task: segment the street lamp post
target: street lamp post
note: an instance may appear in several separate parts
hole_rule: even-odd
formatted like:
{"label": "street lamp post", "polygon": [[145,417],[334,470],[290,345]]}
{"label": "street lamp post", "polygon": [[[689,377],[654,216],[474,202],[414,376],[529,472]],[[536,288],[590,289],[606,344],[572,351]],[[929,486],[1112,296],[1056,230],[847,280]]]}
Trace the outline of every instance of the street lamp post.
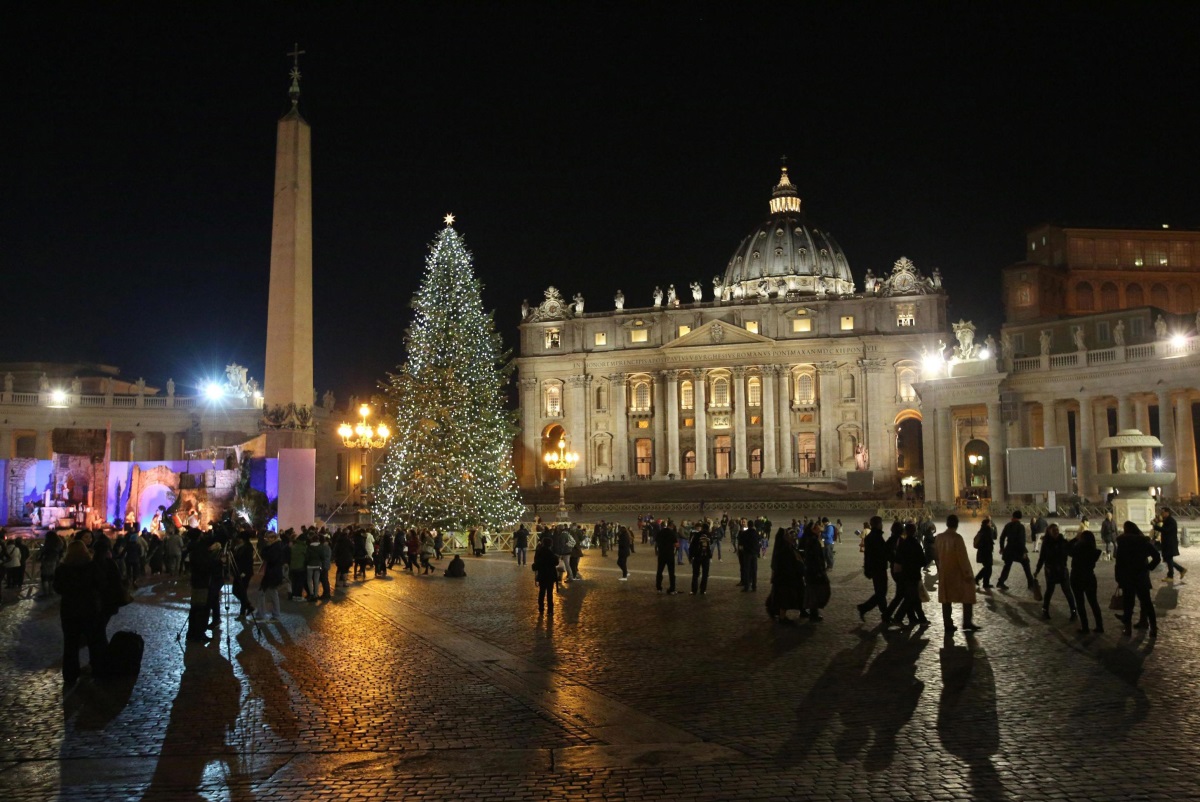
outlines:
{"label": "street lamp post", "polygon": [[560,472],[559,503],[556,519],[563,522],[569,520],[569,514],[565,502],[565,490],[566,472],[574,468],[579,460],[579,454],[566,451],[566,444],[565,439],[559,439],[557,452],[547,452],[544,457],[547,467]]}
{"label": "street lamp post", "polygon": [[369,421],[371,410],[370,405],[362,404],[358,411],[360,422],[354,426],[344,422],[339,426],[337,431],[345,447],[359,449],[361,453],[360,480],[361,505],[365,508],[367,504],[367,484],[368,466],[367,455],[370,450],[383,448],[390,436],[390,429],[382,422],[373,427]]}

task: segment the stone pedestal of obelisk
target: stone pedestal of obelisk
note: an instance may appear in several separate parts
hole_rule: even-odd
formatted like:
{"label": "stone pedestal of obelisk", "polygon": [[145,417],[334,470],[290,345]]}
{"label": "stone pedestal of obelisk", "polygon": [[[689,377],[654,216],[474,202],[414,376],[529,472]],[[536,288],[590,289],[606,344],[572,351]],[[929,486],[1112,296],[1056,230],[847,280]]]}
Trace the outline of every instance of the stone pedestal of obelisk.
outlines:
{"label": "stone pedestal of obelisk", "polygon": [[310,144],[311,128],[298,112],[299,71],[295,66],[292,73],[292,109],[278,122],[273,215],[262,428],[266,435],[267,457],[278,459],[278,526],[281,531],[315,523],[316,468],[315,435],[312,413],[314,405],[312,283],[312,222]]}

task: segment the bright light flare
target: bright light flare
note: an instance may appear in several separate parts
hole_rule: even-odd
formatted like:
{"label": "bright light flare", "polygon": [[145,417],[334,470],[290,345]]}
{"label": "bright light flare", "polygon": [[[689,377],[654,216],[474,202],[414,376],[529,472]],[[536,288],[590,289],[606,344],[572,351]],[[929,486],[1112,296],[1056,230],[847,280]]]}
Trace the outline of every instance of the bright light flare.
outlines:
{"label": "bright light flare", "polygon": [[1184,334],[1175,334],[1170,339],[1171,345],[1176,348],[1181,348],[1187,345],[1188,339]]}
{"label": "bright light flare", "polygon": [[50,401],[54,404],[59,405],[66,404],[68,397],[67,392],[61,389],[53,389],[50,394]]}
{"label": "bright light flare", "polygon": [[215,382],[209,382],[204,387],[204,394],[207,399],[211,401],[220,401],[224,396],[224,388],[219,384]]}

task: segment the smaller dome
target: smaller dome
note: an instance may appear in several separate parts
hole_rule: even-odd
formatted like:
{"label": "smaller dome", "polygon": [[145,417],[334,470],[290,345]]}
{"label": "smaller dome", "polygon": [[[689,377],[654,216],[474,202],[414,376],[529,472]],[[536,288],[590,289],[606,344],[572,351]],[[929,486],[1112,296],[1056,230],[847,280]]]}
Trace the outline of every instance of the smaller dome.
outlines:
{"label": "smaller dome", "polygon": [[809,225],[801,209],[801,200],[785,165],[769,202],[770,217],[743,240],[728,263],[724,280],[725,298],[780,296],[791,290],[807,294],[849,294],[854,292],[854,283],[845,254],[830,234]]}

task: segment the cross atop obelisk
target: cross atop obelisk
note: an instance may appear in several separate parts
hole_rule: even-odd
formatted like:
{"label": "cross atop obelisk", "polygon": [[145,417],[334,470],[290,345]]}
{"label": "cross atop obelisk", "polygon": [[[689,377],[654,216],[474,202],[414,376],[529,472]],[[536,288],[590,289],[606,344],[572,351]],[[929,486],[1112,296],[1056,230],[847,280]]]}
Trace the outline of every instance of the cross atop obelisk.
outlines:
{"label": "cross atop obelisk", "polygon": [[301,75],[298,60],[300,55],[306,54],[306,51],[299,49],[298,43],[294,43],[293,50],[286,55],[293,57],[293,65],[289,75],[292,81],[289,90],[289,95],[294,108],[298,103],[300,92],[299,82]]}

